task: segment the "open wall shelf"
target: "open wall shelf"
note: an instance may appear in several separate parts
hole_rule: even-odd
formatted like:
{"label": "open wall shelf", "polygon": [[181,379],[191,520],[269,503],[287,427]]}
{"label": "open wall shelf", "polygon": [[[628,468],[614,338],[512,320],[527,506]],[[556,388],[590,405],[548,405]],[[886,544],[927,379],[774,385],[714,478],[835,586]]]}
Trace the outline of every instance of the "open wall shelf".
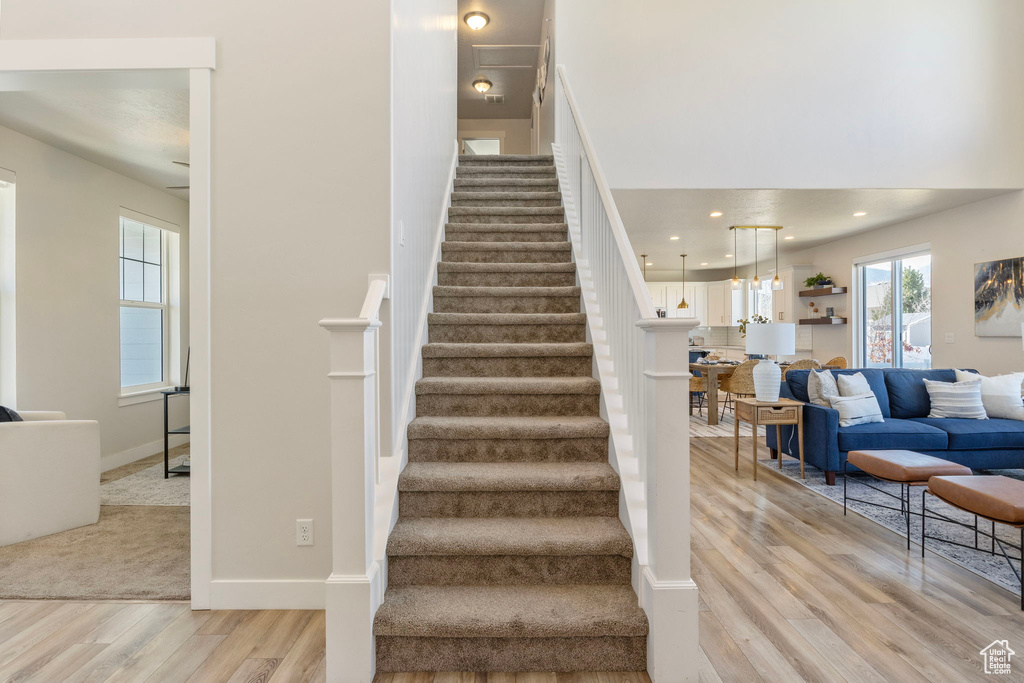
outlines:
{"label": "open wall shelf", "polygon": [[848,290],[846,287],[834,287],[827,287],[805,290],[799,292],[799,297],[803,298],[807,298],[821,296],[841,294],[846,294]]}
{"label": "open wall shelf", "polygon": [[842,325],[847,324],[848,319],[844,317],[842,318],[836,317],[832,318],[824,317],[822,318],[800,319],[797,324],[806,325]]}

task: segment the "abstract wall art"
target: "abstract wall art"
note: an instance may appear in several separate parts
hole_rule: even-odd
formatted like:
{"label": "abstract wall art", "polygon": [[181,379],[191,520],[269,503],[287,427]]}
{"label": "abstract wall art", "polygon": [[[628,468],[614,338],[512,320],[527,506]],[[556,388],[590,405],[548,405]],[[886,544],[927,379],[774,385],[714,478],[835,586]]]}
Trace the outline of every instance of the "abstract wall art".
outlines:
{"label": "abstract wall art", "polygon": [[994,337],[1021,337],[1024,320],[1024,257],[1014,258],[975,264],[975,327],[977,336]]}

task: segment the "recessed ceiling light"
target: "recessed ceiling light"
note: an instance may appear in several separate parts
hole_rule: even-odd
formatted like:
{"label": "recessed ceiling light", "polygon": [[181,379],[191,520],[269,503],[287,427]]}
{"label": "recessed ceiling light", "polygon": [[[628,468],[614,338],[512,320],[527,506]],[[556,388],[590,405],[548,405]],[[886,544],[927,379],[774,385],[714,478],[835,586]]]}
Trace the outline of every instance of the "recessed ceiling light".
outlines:
{"label": "recessed ceiling light", "polygon": [[715,211],[710,213],[710,217],[720,217],[724,214],[720,211]]}
{"label": "recessed ceiling light", "polygon": [[725,257],[728,258],[732,258],[733,256],[733,254],[725,254]]}
{"label": "recessed ceiling light", "polygon": [[784,240],[790,240],[795,239],[795,236],[788,236],[784,237]]}
{"label": "recessed ceiling light", "polygon": [[653,266],[653,263],[649,262],[646,262],[646,266]]}
{"label": "recessed ceiling light", "polygon": [[472,85],[478,92],[482,93],[486,93],[490,89],[492,85],[491,81],[485,78],[481,78],[474,81]]}
{"label": "recessed ceiling light", "polygon": [[668,239],[673,240],[678,240],[681,238],[678,236],[672,236]]}
{"label": "recessed ceiling light", "polygon": [[489,16],[481,12],[475,11],[476,12],[471,12],[465,15],[464,20],[467,25],[473,30],[479,30],[486,26],[489,22]]}
{"label": "recessed ceiling light", "polygon": [[855,217],[859,217],[866,216],[868,212],[859,211],[861,212],[857,212],[853,213],[854,218]]}
{"label": "recessed ceiling light", "polygon": [[709,262],[701,262],[700,265],[705,266],[709,265]]}

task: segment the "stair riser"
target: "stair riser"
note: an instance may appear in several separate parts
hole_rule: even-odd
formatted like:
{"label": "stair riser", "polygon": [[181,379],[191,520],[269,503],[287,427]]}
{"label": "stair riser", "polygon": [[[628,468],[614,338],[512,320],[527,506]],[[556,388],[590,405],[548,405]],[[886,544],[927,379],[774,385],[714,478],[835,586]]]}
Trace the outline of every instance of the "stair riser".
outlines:
{"label": "stair riser", "polygon": [[631,582],[631,560],[620,555],[597,555],[593,556],[451,556],[389,556],[388,561],[388,586],[419,585],[563,585],[574,584],[597,585],[623,585]]}
{"label": "stair riser", "polygon": [[428,338],[430,343],[565,343],[586,341],[586,325],[445,325],[433,324],[428,327]]}
{"label": "stair riser", "polygon": [[564,272],[504,273],[472,273],[438,272],[438,285],[445,286],[502,286],[522,287],[533,286],[576,286],[575,274],[571,272]]}
{"label": "stair riser", "polygon": [[542,213],[534,213],[522,215],[512,214],[464,213],[455,213],[449,212],[448,223],[511,224],[523,225],[528,224],[541,224],[564,223],[565,219],[564,212],[560,209]]}
{"label": "stair riser", "polygon": [[532,296],[528,297],[456,296],[434,296],[434,312],[443,313],[575,313],[580,311],[580,296]]}
{"label": "stair riser", "polygon": [[528,178],[510,179],[497,178],[492,180],[483,180],[476,178],[455,179],[454,190],[458,192],[509,192],[528,191],[551,192],[558,191],[558,184],[556,180],[543,178],[537,179]]}
{"label": "stair riser", "polygon": [[418,517],[545,517],[618,516],[618,491],[539,491],[485,492],[481,491],[441,492],[404,491],[399,494],[399,513],[401,518]]}
{"label": "stair riser", "polygon": [[498,638],[444,638],[376,636],[377,672],[439,671],[516,672],[542,671],[547,672],[646,671],[646,637]]}
{"label": "stair riser", "polygon": [[570,462],[575,461],[608,462],[608,437],[556,439],[409,439],[409,462]]}
{"label": "stair riser", "polygon": [[593,416],[599,415],[599,395],[595,394],[421,394],[416,396],[416,415],[423,417],[436,416],[459,417],[479,416],[498,417],[521,416]]}
{"label": "stair riser", "polygon": [[497,263],[565,263],[571,261],[571,253],[570,249],[560,250],[498,250],[488,249],[479,251],[465,250],[447,250],[442,248],[442,260],[448,262]]}
{"label": "stair riser", "polygon": [[512,232],[498,231],[466,231],[455,229],[446,230],[446,238],[452,241],[469,242],[566,242],[568,238],[567,231],[537,231],[533,232],[519,231]]}
{"label": "stair riser", "polygon": [[550,158],[546,159],[513,159],[491,160],[467,159],[460,159],[458,166],[461,169],[469,168],[494,167],[515,168],[541,166],[551,166],[554,161]]}
{"label": "stair riser", "polygon": [[561,199],[487,199],[475,198],[457,199],[452,199],[451,204],[452,207],[482,207],[486,208],[495,207],[557,207],[561,206]]}
{"label": "stair riser", "polygon": [[556,357],[475,357],[423,358],[423,377],[537,377],[592,376],[592,358],[585,356],[560,356]]}
{"label": "stair riser", "polygon": [[508,178],[544,180],[548,182],[557,182],[556,171],[551,167],[538,166],[522,167],[498,167],[476,166],[462,166],[457,169],[456,179],[482,178],[495,179],[504,179]]}

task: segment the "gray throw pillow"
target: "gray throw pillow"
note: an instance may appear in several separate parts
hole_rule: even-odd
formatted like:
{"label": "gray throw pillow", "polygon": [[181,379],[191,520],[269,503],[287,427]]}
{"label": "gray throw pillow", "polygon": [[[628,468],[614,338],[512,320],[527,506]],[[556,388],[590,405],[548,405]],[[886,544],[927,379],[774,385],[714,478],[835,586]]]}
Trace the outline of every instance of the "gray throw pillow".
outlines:
{"label": "gray throw pillow", "polygon": [[982,399],[981,386],[981,378],[972,381],[952,382],[945,382],[923,379],[929,395],[931,406],[928,418],[954,418],[983,420],[988,418]]}
{"label": "gray throw pillow", "polygon": [[831,407],[839,411],[839,427],[849,427],[854,425],[880,422],[884,422],[877,399],[871,391],[859,395],[849,396],[835,396],[830,399]]}
{"label": "gray throw pillow", "polygon": [[840,396],[858,396],[872,391],[863,373],[858,372],[853,374],[840,374],[837,378],[838,388]]}
{"label": "gray throw pillow", "polygon": [[22,417],[15,411],[6,407],[0,406],[0,423],[7,422],[19,422],[23,421]]}
{"label": "gray throw pillow", "polygon": [[825,407],[831,407],[830,401],[831,397],[840,395],[836,380],[829,370],[819,371],[811,370],[808,376],[808,396],[811,403],[817,405]]}

